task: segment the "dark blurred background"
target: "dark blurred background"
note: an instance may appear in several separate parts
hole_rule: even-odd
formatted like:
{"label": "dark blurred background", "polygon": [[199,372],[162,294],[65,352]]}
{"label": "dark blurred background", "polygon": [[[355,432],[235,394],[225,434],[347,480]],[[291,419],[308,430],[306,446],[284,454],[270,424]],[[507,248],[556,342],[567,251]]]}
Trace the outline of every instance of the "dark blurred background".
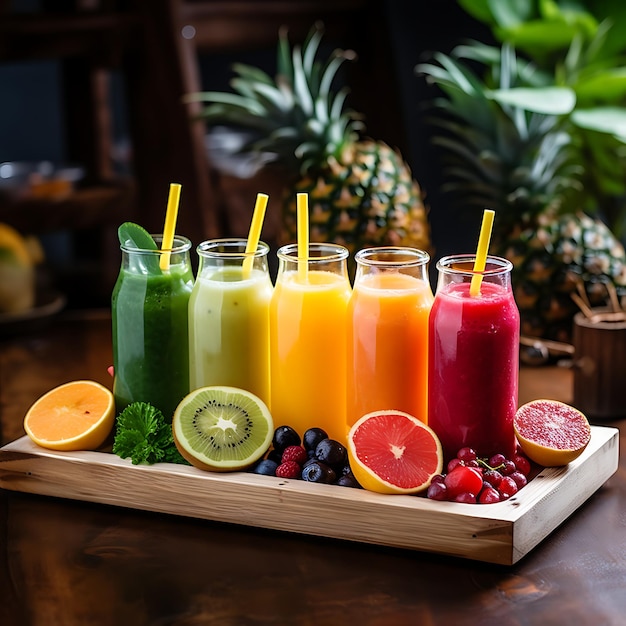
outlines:
{"label": "dark blurred background", "polygon": [[[457,220],[439,191],[440,179],[424,108],[432,93],[414,72],[415,65],[431,50],[448,51],[466,37],[490,38],[453,0],[422,2],[411,0],[262,1],[86,0],[72,1],[0,0],[0,163],[48,163],[67,178],[68,187],[44,189],[37,198],[22,197],[5,177],[0,188],[0,220],[14,224],[23,232],[36,234],[43,244],[52,281],[66,293],[71,307],[107,306],[119,263],[116,228],[123,220],[135,220],[155,231],[163,221],[169,182],[182,182],[183,190],[179,231],[188,234],[195,245],[208,236],[244,234],[257,190],[273,192],[278,182],[261,177],[241,181],[228,172],[219,173],[206,156],[202,127],[189,133],[188,113],[179,97],[195,86],[207,90],[227,90],[233,61],[255,64],[274,74],[278,26],[288,25],[292,42],[301,41],[316,18],[324,21],[327,47],[353,48],[358,56],[345,77],[351,88],[350,105],[364,114],[368,135],[400,149],[425,194],[430,211],[434,260],[451,252],[468,252],[474,248],[477,234],[455,226]],[[264,236],[272,239],[271,219]]]}

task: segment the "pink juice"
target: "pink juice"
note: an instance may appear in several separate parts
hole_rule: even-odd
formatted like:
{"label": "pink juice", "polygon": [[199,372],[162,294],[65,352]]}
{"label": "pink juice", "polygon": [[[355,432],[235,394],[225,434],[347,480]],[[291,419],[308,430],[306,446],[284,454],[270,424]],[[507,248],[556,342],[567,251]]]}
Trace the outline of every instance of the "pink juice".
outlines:
{"label": "pink juice", "polygon": [[439,437],[447,460],[455,456],[459,449],[466,446],[474,448],[480,457],[501,453],[509,458],[515,452],[515,439],[513,421],[518,401],[518,389],[519,313],[507,278],[504,285],[483,281],[479,296],[470,296],[470,282],[448,283],[438,289],[429,320],[429,424]]}

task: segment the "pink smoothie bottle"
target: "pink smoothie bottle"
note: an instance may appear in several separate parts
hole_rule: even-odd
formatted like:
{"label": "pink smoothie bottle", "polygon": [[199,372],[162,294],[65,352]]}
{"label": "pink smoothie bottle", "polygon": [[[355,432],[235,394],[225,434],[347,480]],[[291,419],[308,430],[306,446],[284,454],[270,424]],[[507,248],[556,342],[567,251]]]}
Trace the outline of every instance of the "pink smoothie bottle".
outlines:
{"label": "pink smoothie bottle", "polygon": [[429,398],[428,423],[441,440],[446,460],[454,457],[459,449],[466,446],[474,448],[479,456],[490,456],[499,452],[510,458],[515,450],[515,439],[513,421],[518,402],[519,348],[520,318],[511,287],[511,261],[494,256],[488,256],[477,296],[470,293],[475,254],[446,256],[437,263],[438,279],[435,297],[429,320]]}

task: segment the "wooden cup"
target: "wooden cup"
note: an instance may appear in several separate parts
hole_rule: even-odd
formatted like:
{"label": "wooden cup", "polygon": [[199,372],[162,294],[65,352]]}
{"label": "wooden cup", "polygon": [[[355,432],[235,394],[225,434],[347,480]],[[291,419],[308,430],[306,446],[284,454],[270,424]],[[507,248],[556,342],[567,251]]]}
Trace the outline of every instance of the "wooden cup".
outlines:
{"label": "wooden cup", "polygon": [[[579,312],[574,318],[573,344],[575,349],[574,386],[574,405],[591,419],[617,418],[626,416],[626,321],[593,321]],[[600,309],[594,309],[595,314]]]}

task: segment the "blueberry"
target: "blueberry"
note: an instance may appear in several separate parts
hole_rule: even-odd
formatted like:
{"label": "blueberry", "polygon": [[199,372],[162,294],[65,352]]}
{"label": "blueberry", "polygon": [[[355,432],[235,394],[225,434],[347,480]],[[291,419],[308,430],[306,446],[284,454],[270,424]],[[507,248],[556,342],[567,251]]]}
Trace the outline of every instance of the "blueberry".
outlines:
{"label": "blueberry", "polygon": [[282,463],[282,451],[276,450],[277,449],[271,449],[266,458],[278,464]]}
{"label": "blueberry", "polygon": [[349,487],[354,488],[362,488],[352,473],[346,473],[338,478],[335,484],[341,486]]}
{"label": "blueberry", "polygon": [[276,462],[270,459],[263,459],[256,464],[253,469],[253,473],[258,474],[270,476],[275,476],[278,465]]}
{"label": "blueberry", "polygon": [[347,449],[339,442],[332,439],[325,439],[319,442],[315,450],[315,455],[316,459],[328,465],[334,469],[341,470],[347,462]]}
{"label": "blueberry", "polygon": [[282,453],[284,449],[291,445],[300,445],[301,439],[298,433],[290,426],[283,425],[276,428],[274,434],[272,443],[275,450],[277,450]]}
{"label": "blueberry", "polygon": [[316,463],[318,462],[314,455],[309,455],[307,459],[303,464],[302,466],[303,468],[312,463]]}
{"label": "blueberry", "polygon": [[315,428],[310,428],[304,433],[303,440],[305,449],[310,450],[314,450],[321,441],[328,438],[328,434],[322,429],[313,427]]}
{"label": "blueberry", "polygon": [[336,476],[334,470],[324,463],[317,461],[312,461],[303,467],[302,474],[302,479],[309,482],[331,484],[335,482]]}
{"label": "blueberry", "polygon": [[338,474],[343,475],[350,474],[353,472],[349,463],[346,463],[341,469],[338,473]]}

